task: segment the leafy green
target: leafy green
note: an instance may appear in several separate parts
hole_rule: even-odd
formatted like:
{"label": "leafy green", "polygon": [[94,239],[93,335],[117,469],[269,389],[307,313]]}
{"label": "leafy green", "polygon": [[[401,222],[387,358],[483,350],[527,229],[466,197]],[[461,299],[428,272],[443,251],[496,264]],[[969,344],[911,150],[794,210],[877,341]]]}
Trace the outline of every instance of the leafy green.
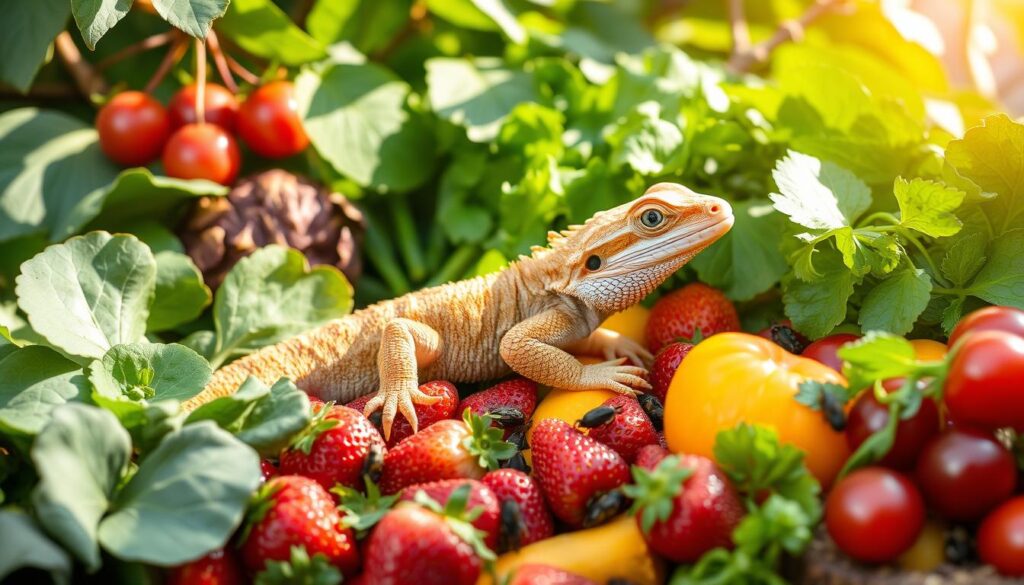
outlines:
{"label": "leafy green", "polygon": [[850,388],[864,388],[875,381],[903,376],[916,360],[916,356],[913,346],[906,340],[895,335],[879,332],[870,332],[859,340],[846,344],[838,350],[837,354],[843,360],[850,363],[851,367],[844,367],[844,372],[847,376]]}
{"label": "leafy green", "polygon": [[279,7],[270,0],[231,0],[223,17],[217,23],[218,32],[229,38],[250,53],[262,57],[275,60],[290,66],[300,65],[326,57],[326,52],[320,42],[311,37],[295,24],[291,20]]}
{"label": "leafy green", "polygon": [[1013,306],[1024,309],[1024,229],[1016,229],[1005,233],[992,242],[985,265],[977,274],[967,291],[971,294],[993,304]]}
{"label": "leafy green", "polygon": [[318,553],[310,557],[304,546],[291,546],[290,557],[288,561],[268,561],[265,569],[256,575],[254,581],[255,585],[335,585],[342,582],[342,573],[332,565],[323,553]]}
{"label": "leafy green", "polygon": [[212,296],[210,289],[204,284],[202,274],[189,257],[177,252],[166,250],[155,253],[156,271],[156,279],[154,295],[146,325],[147,332],[164,331],[195,320],[211,302]]}
{"label": "leafy green", "polygon": [[[11,85],[23,93],[27,93],[40,67],[47,58],[50,46],[56,35],[65,27],[72,7],[67,0],[42,0],[27,2],[16,0],[6,0],[0,5],[9,23],[19,23],[15,26],[10,26],[0,38],[0,80]],[[0,137],[4,136],[0,129]]]}
{"label": "leafy green", "polygon": [[71,581],[72,565],[71,560],[65,551],[44,535],[27,513],[10,508],[0,510],[0,580],[6,580],[8,576],[22,568],[34,568],[47,571],[56,585],[69,585]]}
{"label": "leafy green", "polygon": [[71,0],[71,10],[77,25],[87,46],[91,49],[95,49],[96,43],[112,28],[122,19],[126,16],[132,4],[132,0]]}
{"label": "leafy green", "polygon": [[18,303],[34,329],[54,347],[70,356],[81,358],[100,358],[114,345],[144,340],[146,321],[155,286],[156,265],[150,250],[134,237],[121,235],[113,236],[105,232],[93,232],[50,247],[24,264],[17,280]]}
{"label": "leafy green", "polygon": [[50,419],[51,411],[56,407],[87,394],[87,382],[81,374],[80,366],[49,349],[41,346],[30,346],[6,352],[0,360],[0,431],[32,435],[40,431]]}
{"label": "leafy green", "polygon": [[1024,125],[1015,122],[1005,115],[996,115],[984,119],[982,125],[968,130],[961,139],[950,142],[946,151],[946,160],[963,176],[971,180],[986,191],[997,194],[996,198],[985,206],[994,224],[1002,227],[1002,232],[1018,224],[1018,219],[1024,212]]}
{"label": "leafy green", "polygon": [[925,270],[914,269],[897,272],[868,292],[863,301],[859,318],[859,322],[865,330],[882,330],[904,335],[911,331],[916,321],[928,304],[932,287],[931,280]]}
{"label": "leafy green", "polygon": [[476,142],[486,142],[495,138],[505,117],[517,104],[536,100],[529,74],[502,66],[501,60],[486,58],[470,59],[435,58],[426,61],[427,79],[427,98],[432,108],[440,117],[457,125],[466,126],[468,138]]}
{"label": "leafy green", "polygon": [[340,271],[333,267],[321,265],[310,269],[306,260],[299,252],[278,246],[268,246],[239,261],[226,277],[215,298],[213,314],[217,337],[212,362],[216,367],[226,360],[276,342],[348,313],[352,307],[352,288]]}
{"label": "leafy green", "polygon": [[823,257],[816,261],[817,279],[811,282],[804,281],[791,273],[786,275],[782,280],[784,290],[783,297],[786,315],[790,318],[797,329],[813,338],[825,336],[845,319],[848,308],[847,303],[854,290],[855,279],[837,252],[828,250],[816,253]]}
{"label": "leafy green", "polygon": [[962,223],[953,213],[961,204],[966,196],[964,192],[937,182],[918,178],[909,181],[899,177],[894,186],[894,194],[900,208],[900,225],[933,237],[951,236],[961,229]]}
{"label": "leafy green", "polygon": [[212,370],[204,358],[186,347],[176,344],[159,344],[138,343],[115,345],[98,361],[89,365],[89,379],[93,387],[93,399],[100,405],[120,415],[143,409],[149,401],[170,400],[184,401],[201,392],[211,377]]}
{"label": "leafy green", "polygon": [[37,436],[31,452],[40,481],[33,493],[34,508],[40,523],[54,539],[58,540],[92,571],[98,569],[101,562],[96,528],[109,507],[111,498],[131,456],[131,439],[114,416],[103,410],[77,404],[69,404],[55,410],[51,421]]}
{"label": "leafy green", "polygon": [[171,24],[190,35],[199,39],[205,39],[212,23],[216,19],[224,15],[230,0],[152,0],[153,6],[161,16]]}
{"label": "leafy green", "polygon": [[[107,188],[99,209],[93,209],[91,214],[80,223],[89,222],[87,227],[112,231],[129,230],[137,235],[143,221],[172,222],[178,218],[183,206],[200,197],[227,195],[227,187],[205,180],[186,180],[156,175],[147,168],[132,168],[121,171]],[[69,232],[81,228],[81,223],[69,227]]]}

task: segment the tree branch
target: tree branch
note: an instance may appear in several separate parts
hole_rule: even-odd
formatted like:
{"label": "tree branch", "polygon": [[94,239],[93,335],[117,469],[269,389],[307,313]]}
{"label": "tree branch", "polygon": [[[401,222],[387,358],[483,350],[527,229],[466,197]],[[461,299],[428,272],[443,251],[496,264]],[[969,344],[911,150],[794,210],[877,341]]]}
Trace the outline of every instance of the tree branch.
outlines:
{"label": "tree branch", "polygon": [[69,32],[65,30],[58,34],[54,43],[56,52],[73,78],[80,93],[89,100],[93,94],[105,94],[108,88],[106,81],[93,65],[84,59]]}
{"label": "tree branch", "polygon": [[238,87],[231,72],[230,67],[221,49],[219,41],[211,27],[207,37],[207,43],[209,47],[209,51],[220,76],[225,86],[231,93],[238,94]]}
{"label": "tree branch", "polygon": [[[848,0],[817,0],[797,20],[788,20],[781,23],[773,35],[768,39],[751,46],[745,51],[737,51],[737,27],[743,31],[748,27],[746,21],[742,14],[742,7],[738,16],[734,16],[734,11],[730,9],[730,17],[734,38],[734,51],[727,64],[727,69],[733,73],[746,73],[767,62],[772,52],[781,45],[792,40],[799,40],[803,35],[806,28],[829,12],[845,5]],[[743,23],[732,22],[735,18]],[[737,3],[731,0],[731,5]]]}
{"label": "tree branch", "polygon": [[145,93],[151,93],[156,89],[167,74],[174,65],[181,60],[187,50],[189,43],[187,39],[183,36],[173,43],[145,88]]}
{"label": "tree branch", "polygon": [[98,62],[96,66],[97,70],[104,70],[126,58],[167,44],[181,37],[183,33],[174,28],[164,33],[153,35],[131,45],[127,46],[103,59]]}

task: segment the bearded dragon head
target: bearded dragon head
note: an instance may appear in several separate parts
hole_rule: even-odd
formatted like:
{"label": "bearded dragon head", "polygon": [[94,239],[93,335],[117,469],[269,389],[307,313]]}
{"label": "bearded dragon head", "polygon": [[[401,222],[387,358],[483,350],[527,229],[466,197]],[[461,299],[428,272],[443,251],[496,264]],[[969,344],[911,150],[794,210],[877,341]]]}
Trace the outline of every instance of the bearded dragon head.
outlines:
{"label": "bearded dragon head", "polygon": [[600,314],[608,314],[622,310],[637,303],[697,254],[729,231],[735,221],[730,205],[721,198],[696,193],[686,187],[672,183],[660,183],[650,187],[643,196],[631,202],[597,214],[581,226],[574,226],[560,233],[550,232],[547,258],[548,290],[578,298]]}

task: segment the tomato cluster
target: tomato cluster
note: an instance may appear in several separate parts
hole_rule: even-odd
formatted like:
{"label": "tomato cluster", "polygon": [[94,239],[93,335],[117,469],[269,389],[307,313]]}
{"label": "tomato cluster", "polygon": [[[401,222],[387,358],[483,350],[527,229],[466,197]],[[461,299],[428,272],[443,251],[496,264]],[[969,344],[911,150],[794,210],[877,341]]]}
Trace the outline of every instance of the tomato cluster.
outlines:
{"label": "tomato cluster", "polygon": [[205,85],[202,120],[198,112],[198,87],[194,83],[179,90],[165,107],[149,94],[137,91],[126,91],[115,96],[100,109],[96,123],[101,148],[112,161],[125,166],[142,166],[161,156],[166,175],[184,179],[204,179],[227,185],[235,181],[241,166],[241,155],[235,134],[256,154],[269,158],[284,158],[302,152],[310,143],[300,120],[293,84],[287,81],[275,81],[254,89],[241,104],[232,93],[222,86],[210,82]]}
{"label": "tomato cluster", "polygon": [[[917,409],[904,414],[896,425],[895,437],[885,456],[870,467],[857,470],[838,482],[827,498],[825,519],[828,532],[842,551],[862,562],[893,562],[913,546],[924,531],[928,511],[940,522],[975,530],[978,558],[1008,576],[1024,576],[1024,495],[1019,495],[1018,466],[1004,438],[1024,430],[1024,311],[1007,307],[989,307],[966,316],[951,334],[947,369],[941,377],[942,391],[935,400],[926,396]],[[889,424],[890,408],[880,402],[875,392],[868,390],[860,394],[849,412],[846,437],[852,451]],[[884,380],[883,388],[893,393],[904,385],[903,379]]]}

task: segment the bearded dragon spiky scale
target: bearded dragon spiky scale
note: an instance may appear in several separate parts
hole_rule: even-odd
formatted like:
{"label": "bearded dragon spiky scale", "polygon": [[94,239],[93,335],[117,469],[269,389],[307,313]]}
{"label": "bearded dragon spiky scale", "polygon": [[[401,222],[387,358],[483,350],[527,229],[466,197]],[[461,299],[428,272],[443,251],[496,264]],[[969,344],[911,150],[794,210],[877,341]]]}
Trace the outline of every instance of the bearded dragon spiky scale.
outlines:
{"label": "bearded dragon spiky scale", "polygon": [[[606,317],[640,301],[676,270],[730,229],[734,220],[728,202],[671,183],[660,183],[634,201],[597,214],[584,224],[549,234],[549,244],[494,274],[419,291],[368,307],[343,318],[246,356],[217,371],[205,390],[184,405],[191,409],[216,397],[233,393],[249,375],[269,384],[284,376],[293,379],[302,389],[325,400],[345,402],[377,390],[377,395],[366,404],[367,414],[381,407],[386,435],[398,411],[416,427],[414,404],[429,404],[437,399],[418,391],[419,378],[471,382],[496,378],[514,371],[539,383],[568,390],[607,389],[622,393],[649,388],[642,368],[624,364],[627,358],[647,364],[652,356],[639,344],[598,326]],[[597,353],[610,361],[583,366],[570,352]]]}

